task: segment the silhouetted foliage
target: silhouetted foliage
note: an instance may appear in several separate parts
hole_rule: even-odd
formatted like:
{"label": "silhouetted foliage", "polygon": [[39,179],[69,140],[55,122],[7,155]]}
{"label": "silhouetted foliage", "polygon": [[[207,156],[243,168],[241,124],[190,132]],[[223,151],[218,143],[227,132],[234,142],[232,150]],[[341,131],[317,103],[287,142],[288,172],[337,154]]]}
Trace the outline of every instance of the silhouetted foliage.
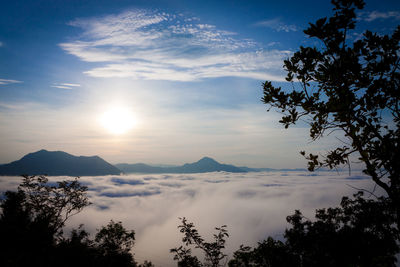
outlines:
{"label": "silhouetted foliage", "polygon": [[105,266],[137,266],[134,262],[132,254],[130,252],[134,244],[135,237],[134,236],[134,231],[128,231],[123,227],[121,222],[115,223],[112,219],[107,226],[101,228],[98,232],[95,237],[95,245],[100,252],[104,258]]}
{"label": "silhouetted foliage", "polygon": [[214,229],[218,231],[218,233],[213,235],[214,237],[214,242],[209,243],[204,241],[204,240],[195,228],[193,223],[187,222],[187,218],[181,218],[182,224],[178,226],[180,232],[184,234],[182,241],[186,247],[193,245],[196,248],[198,248],[205,254],[204,263],[201,263],[196,256],[191,256],[191,249],[181,246],[178,248],[171,249],[170,252],[175,254],[173,259],[178,261],[178,266],[182,267],[187,266],[210,266],[214,267],[221,266],[221,261],[227,256],[222,251],[225,247],[226,238],[229,237],[226,229],[226,225]]}
{"label": "silhouetted foliage", "polygon": [[360,191],[353,199],[343,197],[340,207],[317,210],[314,223],[307,219],[297,210],[294,215],[286,217],[291,226],[285,233],[285,242],[276,241],[270,237],[253,249],[243,246],[234,253],[234,259],[229,262],[229,267],[248,266],[266,266],[270,267],[277,266],[307,266],[311,267],[324,266],[396,266],[396,255],[400,250],[396,242],[399,238],[399,232],[395,225],[395,219],[390,199],[384,198],[378,200],[364,199]]}
{"label": "silhouetted foliage", "polygon": [[179,246],[181,247],[175,248],[170,250],[171,253],[175,253],[174,257],[175,258],[173,259],[178,261],[178,267],[199,267],[203,266],[203,265],[197,257],[191,255],[191,249],[185,248],[183,246]]}
{"label": "silhouetted foliage", "polygon": [[251,247],[242,245],[239,250],[234,253],[234,258],[229,263],[229,267],[244,266],[262,266],[271,267],[275,266],[286,267],[298,266],[299,261],[299,257],[291,253],[287,245],[282,242],[278,240],[274,240],[272,237],[268,237],[267,239],[257,245],[259,246],[253,249]]}
{"label": "silhouetted foliage", "polygon": [[46,221],[51,229],[57,233],[62,233],[62,228],[65,224],[68,218],[82,211],[82,209],[90,204],[86,195],[87,187],[80,184],[77,179],[66,181],[57,182],[54,184],[50,184],[45,176],[22,176],[25,178],[17,190],[24,193],[25,198],[23,204],[26,208],[36,220]]}
{"label": "silhouetted foliage", "polygon": [[50,262],[54,262],[55,253],[55,248],[58,241],[62,239],[62,228],[69,217],[77,213],[89,204],[86,194],[87,188],[79,184],[77,180],[60,182],[55,185],[49,184],[47,178],[43,176],[24,176],[23,181],[19,187],[17,192],[6,192],[0,206],[1,207],[0,222],[0,250],[3,255],[0,259],[2,266],[51,266]]}
{"label": "silhouetted foliage", "polygon": [[[132,248],[134,241],[134,231],[128,231],[123,227],[121,222],[116,223],[111,220],[107,226],[103,226],[96,234],[95,240],[91,240],[88,233],[80,227],[72,231],[70,238],[63,239],[57,246],[57,255],[60,262],[57,266],[88,266],[111,267],[115,266],[128,267],[136,267],[137,265],[130,251]],[[151,262],[146,262],[145,266],[152,267]],[[72,257],[69,255],[75,255]]]}
{"label": "silhouetted foliage", "polygon": [[89,233],[82,229],[82,224],[78,229],[74,229],[71,233],[69,238],[63,238],[57,246],[57,266],[87,266],[89,267],[102,266],[102,255],[97,248],[93,246],[93,241],[89,237]]}
{"label": "silhouetted foliage", "polygon": [[[53,266],[68,267],[72,266],[99,267],[137,267],[131,252],[134,242],[134,231],[127,231],[120,222],[115,223],[112,219],[107,226],[103,226],[97,233],[94,240],[89,239],[89,233],[84,230],[82,225],[77,229],[72,230],[69,239],[63,235],[63,227],[68,219],[79,212],[86,206],[90,204],[86,194],[87,188],[79,183],[77,179],[69,181],[50,183],[45,176],[25,176],[17,192],[6,191],[0,205],[1,210],[0,217],[0,266],[12,267],[38,266],[42,267]],[[146,262],[139,266],[148,267],[153,266],[151,262]]]}
{"label": "silhouetted foliage", "polygon": [[145,260],[143,264],[139,264],[138,267],[154,267],[156,266],[151,263],[153,262],[150,262],[146,260]]}
{"label": "silhouetted foliage", "polygon": [[310,137],[314,140],[321,138],[327,133],[340,129],[349,141],[327,153],[322,159],[319,155],[301,153],[308,161],[308,170],[313,170],[320,167],[334,168],[342,164],[349,164],[350,154],[358,153],[360,159],[366,166],[365,173],[372,177],[373,181],[385,190],[395,205],[398,217],[397,223],[400,227],[400,129],[400,108],[399,95],[400,73],[400,26],[398,26],[391,36],[366,31],[361,39],[351,42],[349,32],[355,28],[356,22],[355,9],[362,9],[365,4],[363,0],[332,0],[334,15],[328,19],[324,18],[318,20],[304,31],[309,37],[314,37],[320,40],[321,47],[302,47],[290,58],[284,61],[284,67],[288,72],[286,80],[292,83],[293,89],[290,93],[268,81],[263,84],[264,96],[261,101],[285,114],[280,121],[286,128],[300,120],[307,122],[310,126]]}

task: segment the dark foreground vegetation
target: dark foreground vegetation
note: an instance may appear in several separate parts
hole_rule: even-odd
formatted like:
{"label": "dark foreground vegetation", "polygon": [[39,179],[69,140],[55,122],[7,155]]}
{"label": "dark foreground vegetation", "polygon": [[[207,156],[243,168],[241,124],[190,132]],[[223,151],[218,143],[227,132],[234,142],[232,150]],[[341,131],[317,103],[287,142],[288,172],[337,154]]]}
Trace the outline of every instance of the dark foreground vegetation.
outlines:
{"label": "dark foreground vegetation", "polygon": [[98,230],[94,239],[89,239],[89,233],[84,230],[82,225],[65,236],[62,230],[67,220],[90,204],[86,194],[87,188],[79,183],[77,179],[69,181],[59,182],[55,184],[49,183],[47,178],[43,176],[24,176],[23,181],[16,192],[6,191],[1,202],[0,227],[0,266],[8,267],[29,266],[94,266],[124,266],[153,266],[146,262],[142,265],[137,265],[133,257],[131,250],[134,244],[135,236],[134,231],[128,231],[123,227],[121,222],[110,221],[108,225]]}
{"label": "dark foreground vegetation", "polygon": [[[257,247],[253,248],[246,246],[241,246],[239,250],[234,253],[233,259],[227,264],[231,267],[263,266],[274,267],[299,267],[304,266],[315,267],[324,266],[328,267],[347,266],[396,266],[395,254],[399,252],[399,232],[395,223],[395,217],[390,199],[382,197],[376,200],[362,198],[364,193],[360,192],[352,198],[343,197],[340,207],[316,210],[316,221],[311,221],[302,216],[301,212],[297,210],[293,215],[287,217],[287,221],[292,225],[285,232],[284,241],[276,240],[271,237],[259,243]],[[174,254],[179,266],[225,266],[227,261],[226,256],[222,251],[228,234],[224,226],[216,228],[217,232],[214,236],[214,241],[210,243],[205,242],[193,225],[184,218],[179,228],[183,236],[182,241],[184,245],[170,250]],[[196,257],[191,255],[191,247],[199,249],[204,253],[204,264]]]}
{"label": "dark foreground vegetation", "polygon": [[315,141],[332,133],[339,135],[340,144],[335,148],[322,155],[300,152],[308,161],[309,171],[322,167],[335,168],[341,165],[350,165],[351,161],[357,160],[365,166],[364,173],[371,177],[376,185],[383,189],[393,203],[397,217],[397,226],[400,227],[400,63],[400,25],[396,27],[392,35],[382,35],[366,30],[358,40],[352,37],[357,22],[356,11],[363,8],[365,4],[363,0],[332,0],[334,15],[329,18],[321,18],[303,32],[319,44],[315,47],[302,47],[290,58],[284,61],[284,68],[288,71],[286,80],[292,84],[292,90],[287,90],[274,86],[270,81],[263,84],[264,95],[262,101],[271,109],[275,109],[284,114],[280,121],[286,128],[299,122],[308,124],[310,138]]}
{"label": "dark foreground vegetation", "polygon": [[[308,159],[310,171],[322,167],[334,168],[342,164],[349,164],[351,156],[355,154],[366,167],[364,171],[387,195],[376,198],[371,191],[366,199],[361,191],[352,198],[343,197],[340,207],[316,210],[315,220],[309,220],[298,211],[287,217],[290,227],[285,231],[284,240],[276,240],[270,237],[253,247],[241,246],[229,262],[223,251],[228,234],[225,225],[217,228],[212,242],[205,241],[192,223],[183,218],[178,228],[183,235],[181,246],[170,250],[179,266],[266,266],[270,267],[281,266],[307,267],[320,266],[396,266],[395,254],[399,253],[400,229],[400,99],[399,95],[400,75],[400,26],[389,36],[366,31],[361,39],[351,43],[348,38],[349,32],[355,28],[356,19],[355,10],[364,8],[363,0],[332,0],[335,15],[328,19],[324,18],[311,25],[305,32],[308,36],[317,38],[320,42],[320,47],[303,47],[284,63],[288,73],[287,80],[293,84],[293,91],[289,92],[268,82],[264,83],[264,103],[284,113],[281,122],[286,128],[302,119],[310,125],[310,137],[315,141],[331,131],[341,130],[347,141],[324,156],[302,153]],[[0,225],[0,266],[153,266],[149,261],[139,265],[135,262],[132,252],[135,238],[134,232],[124,228],[121,222],[112,222],[98,230],[93,240],[82,226],[69,233],[62,233],[67,219],[90,204],[86,195],[86,188],[76,180],[49,184],[46,178],[41,176],[26,176],[16,192],[5,192],[1,202]],[[192,254],[192,248],[204,252],[204,260]]]}

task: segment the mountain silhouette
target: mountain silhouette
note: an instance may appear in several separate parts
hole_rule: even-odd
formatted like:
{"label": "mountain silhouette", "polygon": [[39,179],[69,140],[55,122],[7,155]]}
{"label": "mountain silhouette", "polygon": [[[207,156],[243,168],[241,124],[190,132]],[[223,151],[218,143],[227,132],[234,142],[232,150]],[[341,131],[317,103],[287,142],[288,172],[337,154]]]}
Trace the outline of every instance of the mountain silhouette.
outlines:
{"label": "mountain silhouette", "polygon": [[193,163],[189,163],[179,166],[171,166],[165,165],[155,166],[142,163],[128,164],[124,163],[112,165],[101,158],[97,156],[85,157],[87,156],[75,156],[62,151],[54,151],[40,150],[26,155],[19,160],[6,164],[0,165],[0,175],[44,175],[59,176],[63,175],[70,176],[91,176],[114,175],[118,175],[122,173],[144,173],[148,174],[165,173],[199,173],[223,171],[236,173],[247,172],[282,171],[302,171],[305,169],[282,169],[260,168],[239,167],[227,164],[222,164],[209,157],[204,157],[198,161]]}
{"label": "mountain silhouette", "polygon": [[0,165],[0,175],[20,175],[24,174],[31,175],[51,175],[56,176],[60,175],[73,176],[89,176],[112,175],[117,175],[121,173],[119,169],[97,156],[86,157],[84,156],[74,156],[65,152],[59,151],[54,151],[40,150],[26,155],[19,160],[6,164]]}
{"label": "mountain silhouette", "polygon": [[142,163],[126,164],[128,163],[121,163],[119,164],[115,164],[115,166],[123,172],[126,173],[166,173],[166,169],[168,170],[172,168],[170,167],[163,167],[153,166]]}
{"label": "mountain silhouette", "polygon": [[125,173],[144,173],[148,174],[165,173],[197,173],[212,172],[221,171],[238,173],[241,172],[260,172],[283,171],[306,171],[306,169],[284,169],[262,168],[251,168],[243,166],[238,167],[233,165],[222,164],[213,159],[209,157],[204,157],[197,162],[191,163],[187,163],[181,166],[157,166],[140,163],[129,164],[125,163],[115,164],[116,167]]}
{"label": "mountain silhouette", "polygon": [[248,171],[235,166],[226,164],[222,164],[209,157],[204,157],[197,162],[191,163],[187,163],[181,166],[168,167],[152,166],[145,164],[141,163],[131,164],[116,164],[116,166],[125,173],[199,173],[220,171],[233,172],[246,172]]}

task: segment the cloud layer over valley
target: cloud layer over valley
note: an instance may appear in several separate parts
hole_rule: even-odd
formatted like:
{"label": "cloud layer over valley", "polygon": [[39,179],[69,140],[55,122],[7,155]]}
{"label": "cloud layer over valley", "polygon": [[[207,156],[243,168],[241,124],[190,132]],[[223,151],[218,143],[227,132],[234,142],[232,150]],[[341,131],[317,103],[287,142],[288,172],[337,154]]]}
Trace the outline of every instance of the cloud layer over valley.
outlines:
{"label": "cloud layer over valley", "polygon": [[[315,209],[338,205],[342,195],[351,195],[356,191],[353,187],[373,190],[373,185],[368,178],[358,173],[352,173],[351,177],[347,173],[325,172],[314,173],[302,172],[272,172],[236,174],[219,172],[215,173],[191,174],[128,175],[124,176],[83,177],[79,180],[88,186],[90,199],[93,204],[69,221],[69,227],[76,227],[83,222],[86,229],[93,232],[111,219],[122,222],[126,228],[136,230],[136,243],[134,248],[135,258],[140,262],[146,259],[150,260],[157,266],[174,266],[169,249],[180,245],[181,236],[177,228],[179,221],[178,217],[185,217],[195,224],[201,235],[210,241],[214,228],[226,224],[230,235],[226,251],[229,256],[242,244],[254,246],[258,242],[270,235],[276,238],[282,238],[284,229],[288,226],[285,220],[286,216],[293,213],[295,209],[300,209],[306,217],[313,218]],[[0,190],[15,189],[21,180],[17,177],[0,177]],[[50,180],[62,180],[66,177],[51,177]]]}

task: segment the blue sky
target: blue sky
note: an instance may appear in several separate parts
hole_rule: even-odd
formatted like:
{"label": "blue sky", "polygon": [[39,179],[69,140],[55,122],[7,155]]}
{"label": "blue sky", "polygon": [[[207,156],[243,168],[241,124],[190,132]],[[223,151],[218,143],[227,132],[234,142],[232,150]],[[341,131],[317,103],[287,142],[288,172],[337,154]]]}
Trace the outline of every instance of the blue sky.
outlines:
{"label": "blue sky", "polygon": [[[318,45],[315,40],[306,38],[302,31],[311,22],[332,13],[330,1],[50,1],[6,1],[0,11],[0,162],[9,162],[38,149],[61,150],[78,155],[98,155],[112,162],[141,162],[179,164],[196,160],[207,154],[221,161],[241,165],[273,167],[302,167],[304,162],[297,152],[304,149],[311,151],[329,148],[337,140],[329,139],[319,143],[308,144],[307,129],[301,126],[285,131],[278,125],[279,114],[265,112],[266,108],[260,101],[263,81],[270,80],[285,87],[283,66],[283,60],[291,55],[301,45]],[[400,1],[367,1],[366,7],[359,15],[358,28],[351,34],[354,41],[366,29],[389,34],[400,21]],[[119,129],[122,123],[128,127]],[[112,117],[105,122],[104,116]]]}

